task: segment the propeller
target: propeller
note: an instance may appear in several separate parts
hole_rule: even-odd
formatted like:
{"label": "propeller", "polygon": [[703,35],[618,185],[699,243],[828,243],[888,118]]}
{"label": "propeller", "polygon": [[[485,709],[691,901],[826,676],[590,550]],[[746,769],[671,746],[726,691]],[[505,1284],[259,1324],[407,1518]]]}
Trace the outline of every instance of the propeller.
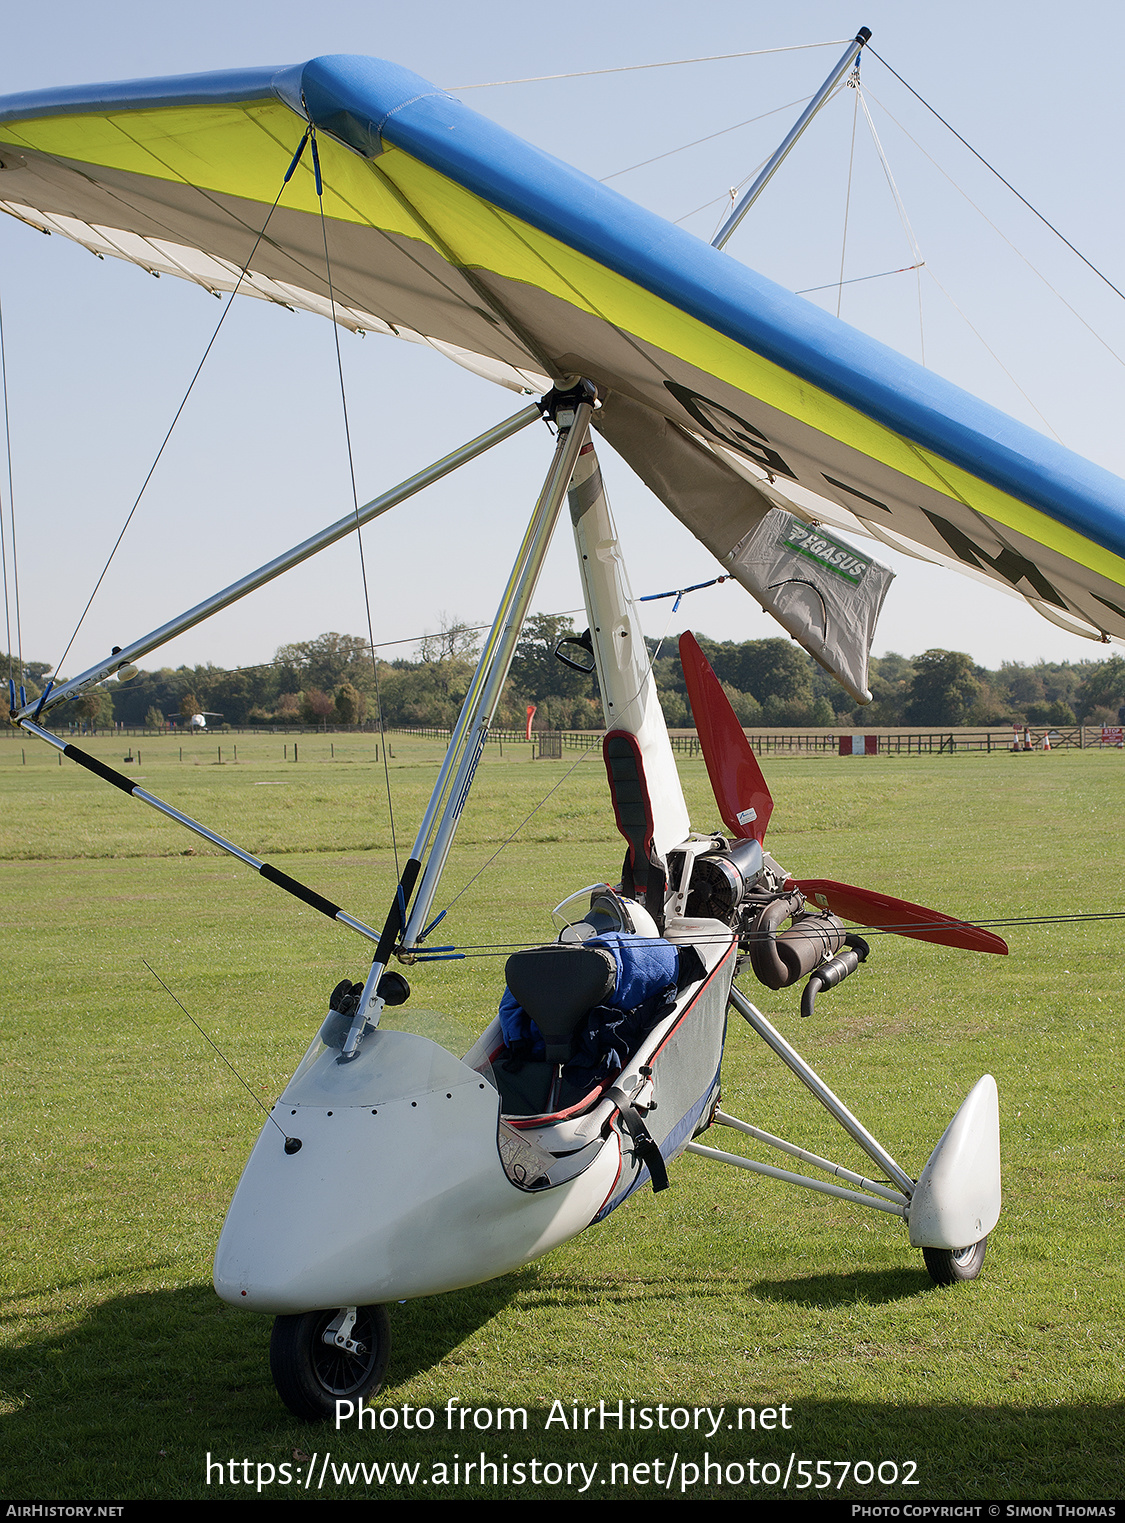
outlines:
{"label": "propeller", "polygon": [[691,633],[686,631],[679,639],[679,651],[691,707],[713,791],[723,820],[733,837],[763,841],[774,803],[759,765],[717,676]]}
{"label": "propeller", "polygon": [[919,905],[878,892],[829,880],[795,880],[796,885],[809,901],[845,920],[938,944],[1003,955],[1008,953],[1007,944],[995,934]]}
{"label": "propeller", "polygon": [[[680,637],[679,648],[689,699],[714,795],[723,821],[733,836],[762,843],[774,804],[759,765],[719,681],[693,635],[687,631]],[[995,934],[928,908],[878,892],[829,880],[790,880],[811,902],[847,921],[938,944],[1005,956],[1008,945]]]}

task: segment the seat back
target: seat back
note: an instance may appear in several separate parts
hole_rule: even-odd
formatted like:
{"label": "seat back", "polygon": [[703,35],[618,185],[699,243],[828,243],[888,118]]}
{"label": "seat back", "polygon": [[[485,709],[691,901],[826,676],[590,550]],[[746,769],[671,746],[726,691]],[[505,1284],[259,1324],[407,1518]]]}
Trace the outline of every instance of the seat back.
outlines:
{"label": "seat back", "polygon": [[614,990],[617,970],[613,955],[604,949],[580,944],[555,944],[550,946],[517,952],[507,959],[505,977],[510,992],[535,1023],[545,1041],[547,1063],[564,1064],[571,1055],[576,1035],[591,1009],[607,1000]]}

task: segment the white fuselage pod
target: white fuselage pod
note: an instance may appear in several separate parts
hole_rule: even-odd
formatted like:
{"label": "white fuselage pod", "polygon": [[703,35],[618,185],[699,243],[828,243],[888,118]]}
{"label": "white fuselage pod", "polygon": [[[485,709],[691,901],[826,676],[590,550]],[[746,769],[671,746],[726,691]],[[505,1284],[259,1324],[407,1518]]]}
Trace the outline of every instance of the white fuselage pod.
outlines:
{"label": "white fuselage pod", "polygon": [[[219,1296],[234,1305],[274,1313],[380,1303],[438,1293],[483,1281],[516,1268],[573,1236],[591,1221],[613,1189],[621,1167],[621,1144],[615,1132],[582,1176],[535,1196],[519,1188],[505,1174],[498,1148],[499,1094],[486,1078],[431,1041],[410,1033],[370,1030],[353,1061],[340,1064],[338,1051],[315,1040],[267,1122],[247,1164],[226,1218],[215,1257],[214,1284]],[[286,1138],[300,1139],[300,1150],[286,1152]]]}
{"label": "white fuselage pod", "polygon": [[689,837],[690,822],[640,623],[603,486],[601,472],[592,443],[587,443],[573,472],[568,497],[590,630],[595,655],[607,731],[624,731],[636,737],[642,755],[653,826],[653,846],[662,857]]}

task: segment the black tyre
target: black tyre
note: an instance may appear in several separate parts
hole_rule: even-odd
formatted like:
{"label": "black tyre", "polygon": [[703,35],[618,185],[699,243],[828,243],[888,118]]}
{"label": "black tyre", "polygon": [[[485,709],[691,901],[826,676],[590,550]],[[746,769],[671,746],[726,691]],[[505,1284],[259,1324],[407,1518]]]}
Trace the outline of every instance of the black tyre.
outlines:
{"label": "black tyre", "polygon": [[337,1400],[350,1400],[358,1404],[379,1390],[390,1354],[390,1325],[385,1306],[358,1307],[356,1320],[349,1337],[358,1347],[354,1350],[341,1349],[323,1341],[325,1331],[339,1315],[339,1308],[276,1317],[270,1343],[270,1368],[278,1393],[294,1415],[313,1422],[335,1417]]}
{"label": "black tyre", "polygon": [[937,1285],[950,1285],[961,1282],[975,1280],[979,1275],[983,1266],[988,1242],[987,1236],[971,1246],[959,1249],[922,1248],[926,1268]]}

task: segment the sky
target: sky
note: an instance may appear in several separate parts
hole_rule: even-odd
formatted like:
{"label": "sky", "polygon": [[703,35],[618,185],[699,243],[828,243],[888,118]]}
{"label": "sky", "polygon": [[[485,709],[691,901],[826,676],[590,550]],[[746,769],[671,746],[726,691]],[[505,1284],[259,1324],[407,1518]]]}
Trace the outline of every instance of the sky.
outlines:
{"label": "sky", "polygon": [[[491,1],[471,7],[425,0],[394,9],[334,0],[158,7],[107,0],[97,8],[65,2],[9,15],[0,62],[0,92],[296,61],[348,51],[387,57],[448,88],[562,73],[578,77],[464,90],[466,104],[708,240],[724,211],[724,199],[772,150],[860,25],[872,27],[872,47],[1123,290],[1123,204],[1117,162],[1125,114],[1119,79],[1125,8],[1086,0],[1065,13],[1031,0],[928,6],[897,0],[776,4],[613,0],[571,12]],[[727,247],[731,255],[801,292],[850,322],[1114,472],[1125,474],[1122,409],[1125,303],[1052,235],[869,55],[863,65],[864,90],[912,233],[908,235],[861,115],[852,153],[853,92],[823,111]],[[221,305],[197,287],[142,272],[0,218],[0,263],[24,656],[57,664],[218,321]],[[351,497],[333,333],[325,320],[237,300],[63,668],[73,674],[350,511]],[[551,455],[546,431],[536,427],[384,519],[364,534],[374,640],[393,656],[445,620],[489,620]],[[362,503],[518,409],[520,399],[413,345],[340,333],[359,499]],[[961,648],[979,662],[1100,659],[1114,650],[1064,634],[1005,594],[880,549],[897,574],[875,637],[874,654]],[[269,660],[278,644],[368,627],[358,554],[352,539],[144,660],[146,666],[212,661],[226,668]],[[600,450],[635,593],[651,594],[717,575],[720,568],[604,446]],[[761,638],[781,632],[735,584],[646,607],[648,634],[692,628],[719,639]],[[581,601],[569,535],[559,534],[533,606],[543,613],[576,610]],[[794,50],[661,68],[625,67],[763,49]]]}

